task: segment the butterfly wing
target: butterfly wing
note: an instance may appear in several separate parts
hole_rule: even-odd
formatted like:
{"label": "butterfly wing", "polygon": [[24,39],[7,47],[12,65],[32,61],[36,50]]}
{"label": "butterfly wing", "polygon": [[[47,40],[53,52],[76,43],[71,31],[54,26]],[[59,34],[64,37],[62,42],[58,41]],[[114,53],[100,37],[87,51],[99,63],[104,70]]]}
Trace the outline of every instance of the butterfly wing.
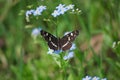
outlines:
{"label": "butterfly wing", "polygon": [[77,35],[78,36],[79,35],[79,31],[78,30],[74,30],[76,31],[71,31],[73,32],[69,33],[61,38],[59,42],[60,44],[61,49],[64,51],[65,51],[71,48],[73,40],[74,41]]}
{"label": "butterfly wing", "polygon": [[56,37],[49,33],[43,30],[41,30],[40,34],[41,32],[41,34],[47,42],[50,49],[51,49],[55,50],[53,51],[58,50],[59,46],[58,48],[58,39]]}

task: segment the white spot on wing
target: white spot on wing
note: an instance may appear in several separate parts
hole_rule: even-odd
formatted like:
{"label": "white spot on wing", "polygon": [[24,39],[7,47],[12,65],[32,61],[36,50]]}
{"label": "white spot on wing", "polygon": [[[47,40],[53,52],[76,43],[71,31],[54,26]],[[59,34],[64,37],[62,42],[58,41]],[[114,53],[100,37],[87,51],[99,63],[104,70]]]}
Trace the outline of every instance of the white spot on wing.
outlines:
{"label": "white spot on wing", "polygon": [[72,36],[73,36],[73,33],[69,34]]}
{"label": "white spot on wing", "polygon": [[68,41],[70,41],[70,37],[68,37]]}

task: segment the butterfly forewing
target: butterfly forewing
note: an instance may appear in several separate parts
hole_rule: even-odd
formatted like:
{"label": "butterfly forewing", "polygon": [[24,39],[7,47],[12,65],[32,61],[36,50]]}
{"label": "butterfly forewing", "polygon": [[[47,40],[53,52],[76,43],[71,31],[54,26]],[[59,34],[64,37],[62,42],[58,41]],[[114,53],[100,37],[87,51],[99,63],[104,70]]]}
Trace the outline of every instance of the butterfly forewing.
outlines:
{"label": "butterfly forewing", "polygon": [[75,40],[76,36],[80,35],[79,34],[79,32],[80,31],[76,30],[74,31],[70,33],[69,33],[61,38],[59,42],[60,44],[61,49],[64,51],[70,49],[72,45],[72,42]]}
{"label": "butterfly forewing", "polygon": [[43,30],[41,30],[41,34],[47,42],[50,49],[57,50],[58,50],[58,39],[56,37],[49,33]]}
{"label": "butterfly forewing", "polygon": [[64,51],[69,50],[71,48],[72,44],[73,43],[69,42],[63,45],[62,46],[61,48],[63,52]]}

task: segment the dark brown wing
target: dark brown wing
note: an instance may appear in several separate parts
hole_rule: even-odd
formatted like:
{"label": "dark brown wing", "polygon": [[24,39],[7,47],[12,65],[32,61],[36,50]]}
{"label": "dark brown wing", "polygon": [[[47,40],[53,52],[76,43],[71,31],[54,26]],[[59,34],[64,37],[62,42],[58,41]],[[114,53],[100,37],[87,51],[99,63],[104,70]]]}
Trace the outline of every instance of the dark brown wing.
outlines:
{"label": "dark brown wing", "polygon": [[79,31],[78,30],[74,30],[76,31],[73,31],[62,37],[59,42],[60,44],[60,46],[63,51],[65,51],[71,48],[73,40],[74,41],[77,35],[78,36],[79,35]]}
{"label": "dark brown wing", "polygon": [[56,37],[49,33],[43,30],[41,30],[40,34],[41,32],[41,34],[47,42],[50,49],[57,50],[58,50],[59,46],[58,48],[58,39]]}

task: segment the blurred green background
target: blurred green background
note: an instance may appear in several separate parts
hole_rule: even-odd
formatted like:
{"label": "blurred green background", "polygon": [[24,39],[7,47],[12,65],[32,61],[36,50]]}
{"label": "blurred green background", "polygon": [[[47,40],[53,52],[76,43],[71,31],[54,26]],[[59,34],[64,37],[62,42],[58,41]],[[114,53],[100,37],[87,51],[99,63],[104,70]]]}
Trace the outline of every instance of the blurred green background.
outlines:
{"label": "blurred green background", "polygon": [[[102,78],[106,78],[109,80],[119,80],[120,78],[120,43],[118,42],[120,39],[120,1],[118,0],[0,0],[0,80],[62,80],[63,71],[59,67],[55,62],[51,56],[47,54],[48,48],[48,47],[43,38],[39,35],[37,39],[35,40],[31,37],[31,33],[33,29],[39,26],[40,26],[45,30],[53,34],[58,33],[58,37],[64,35],[64,32],[76,30],[74,29],[80,29],[80,34],[77,38],[75,42],[77,46],[77,48],[75,51],[75,57],[69,61],[68,67],[66,71],[67,80],[81,80],[84,76],[88,75],[93,76],[98,76]],[[81,10],[80,14],[71,14],[65,13],[67,14],[61,15],[58,19],[51,17],[51,13],[54,11],[55,7],[59,5],[60,3],[68,5],[70,4],[74,4],[76,9],[78,9],[77,8]],[[42,14],[41,16],[35,17],[30,17],[30,22],[25,21],[25,12],[30,9],[34,9],[40,5],[44,5],[48,7],[47,11]],[[55,21],[57,20],[57,24],[53,23],[52,20]],[[113,48],[113,42],[116,42],[116,44]]]}

